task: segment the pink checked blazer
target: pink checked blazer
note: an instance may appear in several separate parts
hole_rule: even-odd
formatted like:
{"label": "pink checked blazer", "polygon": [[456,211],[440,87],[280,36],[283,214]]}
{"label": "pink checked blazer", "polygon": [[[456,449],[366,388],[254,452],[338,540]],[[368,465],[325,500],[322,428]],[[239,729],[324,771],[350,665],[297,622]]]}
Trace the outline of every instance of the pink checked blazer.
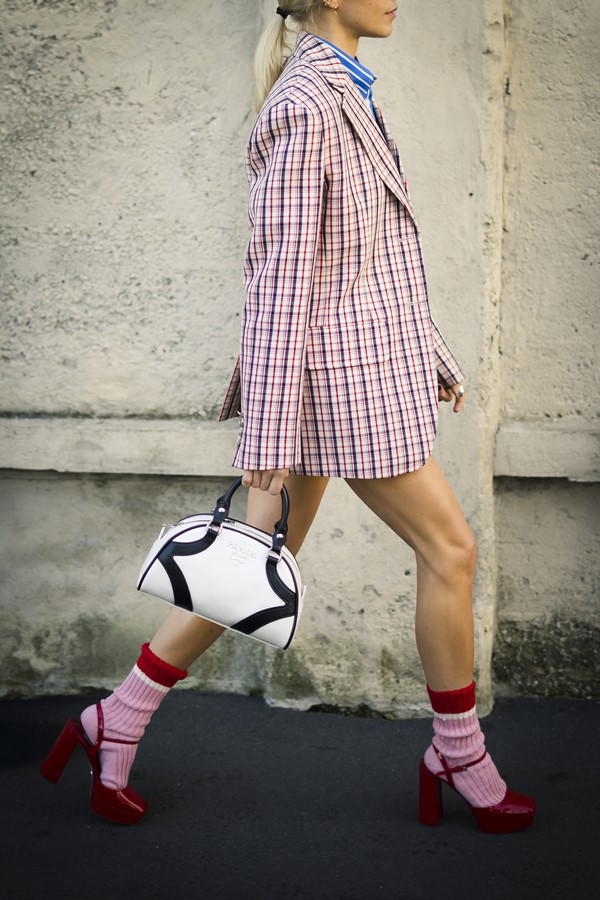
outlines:
{"label": "pink checked blazer", "polygon": [[389,477],[421,467],[430,455],[437,428],[437,381],[449,386],[463,380],[463,374],[431,318],[418,229],[397,149],[377,106],[376,119],[333,51],[312,35],[301,32],[294,51],[261,110],[248,145],[250,239],[244,266],[246,298],[242,321],[241,350],[219,418],[240,417],[240,432],[233,465],[245,469],[261,470],[288,467],[294,473],[360,478]]}

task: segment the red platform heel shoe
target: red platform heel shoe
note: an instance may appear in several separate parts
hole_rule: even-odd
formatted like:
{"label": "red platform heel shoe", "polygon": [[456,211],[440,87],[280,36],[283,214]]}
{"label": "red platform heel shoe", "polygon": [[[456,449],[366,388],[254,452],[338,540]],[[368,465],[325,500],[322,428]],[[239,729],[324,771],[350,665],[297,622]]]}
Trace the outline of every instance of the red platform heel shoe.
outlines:
{"label": "red platform heel shoe", "polygon": [[121,824],[136,824],[147,810],[147,802],[129,787],[119,790],[108,789],[100,780],[100,767],[98,755],[102,740],[114,743],[138,743],[111,739],[103,737],[104,724],[101,703],[96,706],[98,718],[98,732],[95,744],[91,744],[80,721],[76,719],[69,719],[40,768],[41,774],[50,781],[56,783],[60,777],[77,744],[81,745],[88,758],[92,775],[91,806],[94,811],[105,818]]}
{"label": "red platform heel shoe", "polygon": [[[532,824],[535,810],[535,802],[532,798],[507,789],[504,799],[493,806],[482,808],[473,807],[466,801],[481,831],[488,833],[510,833],[525,829]],[[453,768],[449,767],[443,754],[436,750],[437,755],[443,767],[441,772],[433,773],[426,767],[424,761],[420,761],[419,802],[419,815],[421,823],[429,825],[438,825],[443,813],[442,792],[443,774],[447,777],[447,785],[462,796],[453,783],[452,773],[460,772],[482,761],[486,754],[471,763]]]}

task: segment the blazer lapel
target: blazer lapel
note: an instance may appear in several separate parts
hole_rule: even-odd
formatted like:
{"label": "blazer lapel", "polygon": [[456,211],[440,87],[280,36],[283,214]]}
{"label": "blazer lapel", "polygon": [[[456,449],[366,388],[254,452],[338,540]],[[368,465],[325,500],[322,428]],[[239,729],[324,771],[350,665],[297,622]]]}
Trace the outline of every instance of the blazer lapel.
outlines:
{"label": "blazer lapel", "polygon": [[406,190],[398,152],[392,137],[389,133],[379,109],[375,107],[377,122],[356,87],[349,77],[345,69],[333,52],[313,35],[305,32],[300,32],[290,63],[295,56],[307,58],[313,64],[332,86],[342,94],[342,110],[370,159],[374,168],[387,186],[403,205],[416,223],[416,219]]}
{"label": "blazer lapel", "polygon": [[[384,134],[380,126],[367,107],[365,102],[358,92],[349,88],[344,91],[342,102],[342,108],[370,159],[375,169],[387,186],[403,204],[414,221],[415,216],[405,189],[399,165],[389,141]],[[383,124],[382,116],[379,121]]]}
{"label": "blazer lapel", "polygon": [[383,134],[394,160],[395,165],[400,175],[402,185],[410,203],[406,180],[399,153],[395,140],[390,132],[381,110],[378,105],[374,103],[375,114],[377,119],[378,124]]}

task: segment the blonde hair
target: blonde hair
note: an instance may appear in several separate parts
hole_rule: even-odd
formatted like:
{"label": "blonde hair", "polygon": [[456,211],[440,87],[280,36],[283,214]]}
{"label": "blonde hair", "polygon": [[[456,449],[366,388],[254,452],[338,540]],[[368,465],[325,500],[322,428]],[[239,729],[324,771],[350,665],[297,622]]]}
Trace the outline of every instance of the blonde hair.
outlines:
{"label": "blonde hair", "polygon": [[290,39],[296,32],[288,27],[287,22],[289,16],[299,29],[313,21],[315,13],[323,7],[323,0],[284,0],[281,10],[287,14],[286,18],[275,13],[272,20],[265,26],[258,43],[254,58],[255,92],[255,110],[259,112],[268,94],[283,70],[286,60],[293,48]]}

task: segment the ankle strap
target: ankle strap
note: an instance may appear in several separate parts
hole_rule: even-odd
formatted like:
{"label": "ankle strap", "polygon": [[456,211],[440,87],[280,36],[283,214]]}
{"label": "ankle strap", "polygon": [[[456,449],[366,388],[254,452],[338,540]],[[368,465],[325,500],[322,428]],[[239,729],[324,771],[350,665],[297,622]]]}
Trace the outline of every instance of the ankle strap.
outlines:
{"label": "ankle strap", "polygon": [[104,718],[103,711],[100,701],[96,705],[98,729],[97,734],[96,741],[94,746],[97,750],[102,742],[108,742],[122,744],[137,745],[139,741],[131,741],[120,739],[109,738],[104,736]]}
{"label": "ankle strap", "polygon": [[452,788],[454,786],[452,774],[461,772],[483,761],[487,754],[486,749],[480,757],[468,763],[454,767],[449,766],[445,757],[432,741],[432,746],[442,765],[443,769],[439,772],[435,773],[436,777],[440,777],[442,775],[446,775],[448,779],[448,783]]}

